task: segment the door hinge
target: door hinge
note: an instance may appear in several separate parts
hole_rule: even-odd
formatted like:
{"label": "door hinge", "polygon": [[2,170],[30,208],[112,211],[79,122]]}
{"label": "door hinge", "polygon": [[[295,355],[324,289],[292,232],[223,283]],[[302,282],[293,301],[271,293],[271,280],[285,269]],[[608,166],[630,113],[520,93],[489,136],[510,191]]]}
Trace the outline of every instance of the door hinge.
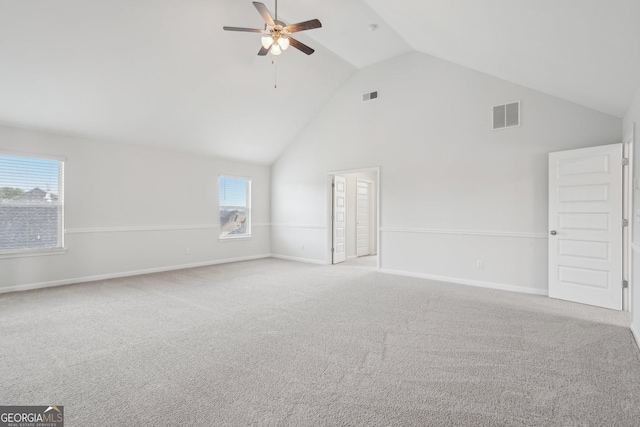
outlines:
{"label": "door hinge", "polygon": [[624,158],[623,156],[622,161],[622,165],[625,166],[629,165],[629,160],[628,158]]}
{"label": "door hinge", "polygon": [[334,248],[331,248],[331,252],[334,253]]}
{"label": "door hinge", "polygon": [[629,220],[627,219],[623,219],[622,222],[622,226],[624,227],[628,227],[629,225]]}
{"label": "door hinge", "polygon": [[623,289],[627,289],[629,286],[629,284],[627,280],[623,280],[622,283],[622,287]]}
{"label": "door hinge", "polygon": [[335,183],[332,183],[332,188],[335,188]]}

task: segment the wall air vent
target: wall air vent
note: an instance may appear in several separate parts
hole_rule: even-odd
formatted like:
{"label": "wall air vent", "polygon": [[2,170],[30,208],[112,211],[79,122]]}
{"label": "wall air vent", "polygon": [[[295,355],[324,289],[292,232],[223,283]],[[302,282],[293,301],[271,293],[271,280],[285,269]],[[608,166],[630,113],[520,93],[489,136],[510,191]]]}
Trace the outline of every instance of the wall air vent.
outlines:
{"label": "wall air vent", "polygon": [[372,92],[363,94],[362,98],[363,102],[365,102],[373,100],[378,98],[378,92],[376,91]]}
{"label": "wall air vent", "polygon": [[502,129],[520,126],[520,101],[510,103],[493,107],[493,130]]}

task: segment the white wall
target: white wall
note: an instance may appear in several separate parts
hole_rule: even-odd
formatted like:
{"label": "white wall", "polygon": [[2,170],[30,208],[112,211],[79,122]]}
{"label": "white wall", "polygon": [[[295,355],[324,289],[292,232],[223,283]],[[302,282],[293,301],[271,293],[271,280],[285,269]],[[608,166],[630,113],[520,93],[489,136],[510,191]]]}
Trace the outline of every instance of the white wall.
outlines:
{"label": "white wall", "polygon": [[[619,119],[419,53],[412,53],[360,70],[348,81],[272,167],[272,221],[277,224],[272,230],[272,252],[288,257],[324,261],[326,241],[326,172],[380,166],[381,237],[379,247],[381,268],[386,271],[545,294],[547,290],[547,154],[553,151],[620,142],[622,123]],[[491,131],[492,106],[516,100],[522,100],[522,127]],[[362,93],[379,90],[380,99],[365,103],[361,101]],[[483,260],[484,269],[475,269],[477,260]]]}
{"label": "white wall", "polygon": [[[66,254],[15,258],[0,258],[0,291],[74,282],[88,279],[115,276],[237,259],[266,256],[270,254],[270,167],[124,145],[109,144],[47,133],[0,127],[0,150],[65,157],[65,202]],[[249,240],[233,241],[219,241],[217,203],[218,179],[220,173],[252,177],[253,238]],[[186,254],[186,248],[190,248],[191,254]]]}
{"label": "white wall", "polygon": [[[632,210],[633,214],[631,221],[633,221],[632,254],[631,302],[632,320],[631,328],[640,346],[640,189],[634,186],[633,199],[634,206]],[[640,87],[635,95],[634,100],[623,120],[623,134],[626,142],[633,134],[635,122],[637,128],[640,124]],[[635,179],[640,171],[640,148],[637,144],[637,135],[633,153],[634,157],[633,162]]]}

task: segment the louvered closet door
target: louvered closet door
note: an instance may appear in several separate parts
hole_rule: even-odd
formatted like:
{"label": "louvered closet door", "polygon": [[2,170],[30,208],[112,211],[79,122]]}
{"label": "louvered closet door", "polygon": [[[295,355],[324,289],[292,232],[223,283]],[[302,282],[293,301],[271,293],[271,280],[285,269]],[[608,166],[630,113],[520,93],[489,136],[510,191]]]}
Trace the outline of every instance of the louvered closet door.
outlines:
{"label": "louvered closet door", "polygon": [[346,259],[346,178],[339,176],[335,176],[333,183],[333,242],[332,249],[333,253],[332,260],[333,264],[344,262]]}
{"label": "louvered closet door", "polygon": [[357,213],[356,223],[357,257],[370,255],[370,209],[370,198],[371,184],[365,181],[357,180],[357,193],[356,206]]}

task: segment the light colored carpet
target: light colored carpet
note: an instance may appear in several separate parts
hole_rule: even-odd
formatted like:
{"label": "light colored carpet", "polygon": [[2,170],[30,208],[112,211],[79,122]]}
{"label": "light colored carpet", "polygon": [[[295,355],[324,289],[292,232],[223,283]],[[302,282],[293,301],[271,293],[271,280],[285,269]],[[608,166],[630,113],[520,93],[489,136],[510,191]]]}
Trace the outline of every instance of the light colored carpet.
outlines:
{"label": "light colored carpet", "polygon": [[627,314],[539,297],[374,273],[366,260],[335,266],[318,266],[268,259],[25,292],[0,295],[0,405],[65,405],[66,426],[181,426],[256,425],[329,426],[338,425],[507,426],[628,426],[640,424],[640,357],[628,327]]}

